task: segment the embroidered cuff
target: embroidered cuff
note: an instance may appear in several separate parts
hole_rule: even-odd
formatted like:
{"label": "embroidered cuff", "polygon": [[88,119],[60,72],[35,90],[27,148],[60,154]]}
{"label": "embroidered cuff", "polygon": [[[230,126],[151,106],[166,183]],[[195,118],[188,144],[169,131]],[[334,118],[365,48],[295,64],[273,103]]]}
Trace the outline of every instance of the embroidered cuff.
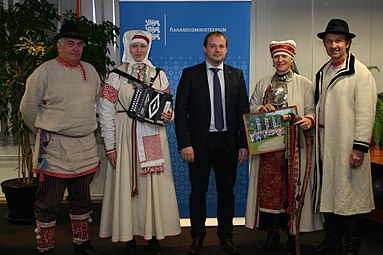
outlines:
{"label": "embroidered cuff", "polygon": [[305,117],[308,118],[310,121],[310,125],[309,129],[310,129],[314,128],[315,124],[315,123],[314,119],[310,116]]}
{"label": "embroidered cuff", "polygon": [[106,154],[108,154],[112,153],[116,151],[115,147],[114,149],[106,150]]}

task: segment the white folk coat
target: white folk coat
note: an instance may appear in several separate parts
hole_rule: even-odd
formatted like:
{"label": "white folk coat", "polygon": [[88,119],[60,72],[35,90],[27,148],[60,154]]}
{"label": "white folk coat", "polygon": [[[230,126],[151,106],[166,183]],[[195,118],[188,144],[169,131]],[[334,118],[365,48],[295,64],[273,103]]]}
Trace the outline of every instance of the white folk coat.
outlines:
{"label": "white folk coat", "polygon": [[[322,185],[320,193],[320,212],[330,212],[341,215],[350,215],[366,213],[370,212],[374,207],[369,148],[374,121],[377,96],[375,81],[369,70],[350,53],[343,67],[330,82],[325,94],[325,102],[324,109],[319,109],[323,98],[322,88],[325,70],[329,67],[330,62],[326,63],[316,74],[316,89],[315,93],[316,107],[316,116],[319,117],[319,111],[324,111],[324,123],[316,121],[317,141],[321,132],[320,142],[323,147],[323,166]],[[349,156],[353,148],[365,151],[364,158],[362,165],[354,170],[349,164]],[[317,145],[316,154],[319,168],[320,149]],[[319,128],[319,124],[325,124],[323,128]]]}

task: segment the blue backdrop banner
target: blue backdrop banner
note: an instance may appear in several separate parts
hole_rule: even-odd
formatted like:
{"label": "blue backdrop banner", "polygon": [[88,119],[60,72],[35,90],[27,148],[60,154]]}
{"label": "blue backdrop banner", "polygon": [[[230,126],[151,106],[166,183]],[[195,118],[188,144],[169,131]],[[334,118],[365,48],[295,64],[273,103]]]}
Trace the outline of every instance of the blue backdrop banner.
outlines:
{"label": "blue backdrop banner", "polygon": [[[249,78],[250,16],[251,0],[243,1],[125,1],[120,0],[120,25],[121,37],[127,30],[138,29],[148,30],[152,35],[153,43],[149,59],[154,65],[162,68],[168,76],[171,92],[175,96],[178,83],[184,68],[201,63],[205,60],[203,49],[203,40],[208,33],[214,31],[220,31],[226,34],[228,38],[228,52],[225,62],[244,71],[247,87]],[[188,204],[190,188],[187,163],[183,162],[180,153],[177,148],[177,143],[174,130],[174,124],[170,123],[167,127],[175,185],[181,218],[189,218]],[[235,216],[240,217],[245,215],[248,171],[248,163],[239,165],[235,190],[236,205],[235,210]],[[214,176],[212,171],[207,199],[207,216],[216,218],[216,192]],[[121,40],[121,56],[124,49]]]}

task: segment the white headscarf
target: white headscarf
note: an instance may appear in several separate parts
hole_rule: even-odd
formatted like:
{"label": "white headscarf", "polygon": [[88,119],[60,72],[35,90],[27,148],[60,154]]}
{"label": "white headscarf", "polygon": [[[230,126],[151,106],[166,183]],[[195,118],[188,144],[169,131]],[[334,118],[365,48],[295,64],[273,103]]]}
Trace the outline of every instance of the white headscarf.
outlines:
{"label": "white headscarf", "polygon": [[[136,134],[137,140],[137,145],[139,157],[141,167],[140,174],[149,174],[164,171],[164,163],[163,150],[161,142],[160,133],[158,126],[152,125],[142,122],[137,122]],[[143,63],[151,67],[154,67],[148,59],[149,54],[151,47],[152,41],[152,37],[150,33],[146,31],[142,30],[130,30],[125,32],[123,38],[124,52],[122,60],[123,63],[129,64],[127,72],[131,74],[132,68],[135,64]],[[130,44],[138,42],[147,44],[148,48],[147,54],[142,62],[136,62],[130,52]],[[144,144],[143,140],[144,138],[148,141],[150,141],[150,146]],[[148,159],[146,153],[147,153],[152,154]],[[155,151],[150,151],[150,148],[156,148]],[[155,69],[153,69],[154,73],[155,75]],[[149,76],[147,78],[151,79]]]}
{"label": "white headscarf", "polygon": [[151,62],[148,59],[148,58],[152,43],[152,37],[150,33],[146,31],[142,30],[130,30],[126,32],[125,31],[123,39],[124,51],[122,61],[124,63],[128,63],[131,65],[133,65],[137,63],[134,59],[130,52],[129,48],[132,43],[140,42],[145,43],[148,45],[148,49],[147,54],[143,61],[139,63],[144,63],[148,65],[153,66]]}

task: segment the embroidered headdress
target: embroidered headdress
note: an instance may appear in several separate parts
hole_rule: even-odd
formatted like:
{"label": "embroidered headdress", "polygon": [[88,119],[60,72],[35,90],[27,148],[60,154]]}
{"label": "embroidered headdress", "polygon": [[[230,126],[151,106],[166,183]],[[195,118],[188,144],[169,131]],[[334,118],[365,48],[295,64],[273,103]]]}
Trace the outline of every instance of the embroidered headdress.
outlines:
{"label": "embroidered headdress", "polygon": [[279,55],[285,55],[289,56],[294,59],[296,53],[295,52],[296,45],[295,41],[291,40],[288,40],[284,41],[271,41],[270,46],[270,52],[272,57]]}

